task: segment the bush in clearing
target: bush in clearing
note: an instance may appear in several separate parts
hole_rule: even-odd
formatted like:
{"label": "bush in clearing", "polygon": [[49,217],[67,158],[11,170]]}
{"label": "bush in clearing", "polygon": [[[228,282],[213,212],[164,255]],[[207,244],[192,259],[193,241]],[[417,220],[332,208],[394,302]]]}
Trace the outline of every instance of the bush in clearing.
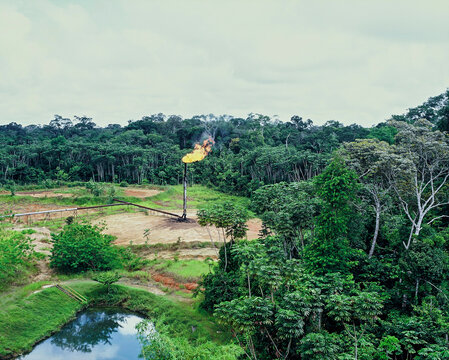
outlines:
{"label": "bush in clearing", "polygon": [[50,262],[50,266],[66,273],[73,273],[91,270],[102,271],[118,267],[120,265],[118,249],[112,246],[113,236],[100,233],[104,228],[88,224],[81,224],[75,222],[65,226],[61,232],[56,234],[52,234],[53,247]]}
{"label": "bush in clearing", "polygon": [[117,272],[107,272],[96,274],[91,279],[102,284],[107,288],[107,292],[109,293],[111,288],[111,285],[117,282],[122,276],[116,271]]}
{"label": "bush in clearing", "polygon": [[30,239],[23,234],[17,232],[7,231],[0,229],[0,289],[4,288],[4,287],[18,277],[23,271],[26,265],[33,256],[34,253],[32,247]]}

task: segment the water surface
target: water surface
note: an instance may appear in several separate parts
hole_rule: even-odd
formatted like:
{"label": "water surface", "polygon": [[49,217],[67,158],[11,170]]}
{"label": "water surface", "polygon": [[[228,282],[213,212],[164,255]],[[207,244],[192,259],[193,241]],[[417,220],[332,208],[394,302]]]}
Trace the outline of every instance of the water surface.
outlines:
{"label": "water surface", "polygon": [[138,360],[141,347],[137,337],[137,331],[135,327],[143,318],[135,314],[126,312],[122,309],[112,308],[94,308],[85,311],[79,314],[76,319],[67,324],[57,333],[35,346],[29,354],[20,357],[17,359],[26,360],[127,360]]}

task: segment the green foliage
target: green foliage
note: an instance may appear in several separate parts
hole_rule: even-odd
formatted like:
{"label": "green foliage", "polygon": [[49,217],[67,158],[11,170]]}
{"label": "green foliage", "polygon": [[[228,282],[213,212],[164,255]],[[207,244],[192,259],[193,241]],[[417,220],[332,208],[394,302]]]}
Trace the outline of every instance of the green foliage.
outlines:
{"label": "green foliage", "polygon": [[86,183],[86,189],[87,189],[96,197],[103,195],[105,190],[102,184],[94,182],[92,180]]}
{"label": "green foliage", "polygon": [[9,192],[10,192],[11,196],[15,196],[16,190],[16,184],[12,181],[8,183],[7,183],[5,187]]}
{"label": "green foliage", "polygon": [[[204,273],[197,291],[203,307],[230,330],[249,359],[375,359],[414,360],[448,358],[449,308],[449,173],[448,136],[448,97],[446,92],[403,115],[370,129],[330,121],[320,127],[295,115],[290,122],[276,122],[263,115],[250,114],[247,119],[200,116],[184,120],[175,116],[153,115],[121,127],[95,128],[88,119],[80,126],[61,126],[62,117],[56,117],[49,126],[30,128],[14,124],[0,126],[1,155],[0,184],[18,184],[17,189],[26,190],[25,183],[40,183],[50,188],[72,180],[91,180],[75,199],[52,200],[60,204],[108,203],[115,194],[115,188],[108,188],[104,181],[113,181],[123,187],[130,183],[154,183],[165,191],[139,202],[155,208],[180,209],[183,201],[182,166],[179,160],[205,132],[214,134],[216,143],[211,154],[202,161],[188,166],[188,185],[188,194],[188,207],[199,209],[198,220],[202,226],[216,226],[222,242],[218,263],[212,266],[195,264],[185,265],[184,261],[154,262],[153,266],[178,276]],[[217,328],[195,314],[163,300],[115,285],[111,294],[96,288],[94,299],[100,304],[121,304],[152,317],[162,312],[170,315],[147,340],[147,350],[165,358],[233,358],[235,348],[214,348],[205,338],[217,339]],[[123,265],[128,271],[141,269],[146,262],[126,250],[111,247],[111,239],[94,229],[71,223],[54,237],[55,246],[51,264],[66,271],[104,270]],[[264,225],[259,240],[245,241],[248,199],[236,195],[251,195],[251,209],[259,215]],[[23,206],[37,200],[30,197],[0,195],[3,203]],[[180,332],[179,338],[167,337],[165,325]],[[139,248],[154,251],[163,247],[145,244]],[[133,276],[147,279],[148,272],[136,271]],[[163,249],[180,249],[182,244],[170,244]],[[205,325],[191,332],[197,321]],[[7,240],[6,254],[14,253]],[[49,199],[38,199],[43,204],[49,204]]]}
{"label": "green foliage", "polygon": [[389,126],[385,124],[381,124],[377,126],[370,129],[369,135],[366,137],[372,139],[376,139],[389,143],[390,145],[394,143],[394,139],[396,134],[397,134],[397,130],[395,127]]}
{"label": "green foliage", "polygon": [[383,360],[388,360],[393,359],[396,355],[400,355],[402,353],[401,349],[400,342],[395,336],[387,335],[381,339],[378,349],[378,359]]}
{"label": "green foliage", "polygon": [[113,200],[116,196],[116,189],[114,185],[112,185],[108,187],[106,193],[107,191],[108,202],[111,203],[113,202]]}
{"label": "green foliage", "polygon": [[247,227],[246,222],[249,217],[247,210],[228,201],[217,203],[211,205],[197,212],[198,222],[201,226],[214,226],[224,231],[225,237],[230,239],[230,241],[243,238],[246,236]]}
{"label": "green foliage", "polygon": [[107,288],[108,294],[110,291],[112,283],[113,284],[117,282],[121,277],[121,276],[117,271],[115,272],[105,272],[93,275],[91,279],[102,284]]}
{"label": "green foliage", "polygon": [[347,271],[350,265],[351,248],[349,246],[348,234],[349,224],[355,213],[353,209],[352,203],[355,199],[356,190],[357,190],[356,174],[345,166],[344,162],[340,157],[336,157],[326,169],[324,172],[315,178],[315,182],[317,189],[317,195],[322,199],[322,206],[321,213],[317,216],[316,225],[315,237],[306,250],[306,259],[311,269],[321,273],[329,271]]}
{"label": "green foliage", "polygon": [[118,266],[118,251],[112,246],[113,236],[101,234],[102,228],[86,224],[73,223],[69,225],[66,225],[60,233],[52,234],[53,249],[50,259],[50,266],[64,272],[78,272],[90,270],[108,270]]}
{"label": "green foliage", "polygon": [[231,248],[235,240],[245,238],[248,227],[246,223],[249,217],[247,210],[244,208],[234,204],[229,201],[222,202],[213,204],[203,209],[198,210],[197,214],[198,218],[198,224],[202,226],[215,226],[218,230],[219,239],[223,241],[224,245],[221,249],[224,254],[224,271],[226,271],[228,264],[228,247],[225,240],[230,239],[230,248]]}
{"label": "green foliage", "polygon": [[205,261],[197,260],[194,259],[190,260],[177,260],[179,261],[171,260],[166,260],[155,266],[156,269],[182,277],[186,279],[199,278],[203,275],[207,274],[210,270],[209,264]]}
{"label": "green foliage", "polygon": [[128,247],[126,248],[118,248],[118,253],[120,260],[121,266],[125,269],[129,271],[133,271],[140,270],[150,263],[150,261],[139,256],[132,252],[130,248]]}
{"label": "green foliage", "polygon": [[259,297],[246,297],[239,299],[235,299],[228,302],[223,302],[216,306],[214,314],[221,322],[230,326],[237,331],[251,334],[257,331],[259,327],[263,327],[272,323],[273,310],[273,304],[267,299]]}
{"label": "green foliage", "polygon": [[[226,194],[216,190],[200,185],[193,185],[188,187],[188,209],[201,209],[213,203],[222,203],[220,202],[228,201],[240,207],[247,208],[249,204],[249,199],[245,197]],[[153,208],[176,209],[181,209],[183,204],[183,185],[174,185],[176,186],[164,187],[166,186],[158,188],[164,191],[144,201],[143,204]]]}
{"label": "green foliage", "polygon": [[180,337],[174,337],[169,328],[160,321],[154,325],[150,322],[144,321],[138,324],[139,338],[142,345],[142,355],[145,360],[159,359],[176,360],[236,360],[243,354],[243,350],[239,346],[231,344],[227,345],[219,345],[207,339],[199,339],[192,344],[186,338]]}
{"label": "green foliage", "polygon": [[199,116],[183,120],[178,116],[167,116],[159,114],[145,117],[139,120],[130,122],[127,126],[111,125],[104,128],[97,126],[80,126],[79,122],[74,125],[68,118],[65,126],[58,126],[60,119],[53,119],[49,125],[24,127],[14,123],[0,126],[0,142],[5,145],[1,148],[0,184],[10,180],[20,184],[48,181],[58,184],[69,180],[76,181],[114,182],[124,186],[128,183],[140,184],[145,180],[152,184],[165,185],[181,184],[183,167],[180,160],[206,132],[214,134],[215,145],[211,154],[204,160],[189,166],[189,182],[210,186],[224,192],[245,195],[263,185],[284,181],[298,181],[311,178],[325,167],[331,153],[343,142],[366,137],[369,130],[356,125],[346,126],[334,121],[321,126],[314,126],[311,120],[298,122],[298,115],[289,122],[281,122],[262,115],[251,114],[246,118]]}
{"label": "green foliage", "polygon": [[0,228],[0,289],[5,287],[19,277],[24,271],[26,266],[32,258],[34,253],[30,239],[24,235],[28,232],[22,233],[4,230],[5,229]]}
{"label": "green foliage", "polygon": [[[299,247],[302,251],[309,239],[313,237],[314,229],[314,217],[320,212],[320,203],[319,199],[315,197],[313,184],[308,181],[287,183],[283,182],[276,184],[263,186],[254,192],[251,199],[251,207],[256,213],[260,215],[266,228],[285,239],[288,250],[291,253],[298,252]],[[300,241],[301,246],[297,246]]]}
{"label": "green foliage", "polygon": [[421,105],[413,108],[408,109],[407,113],[403,115],[394,115],[392,118],[395,120],[404,121],[410,123],[414,123],[421,119],[426,119],[434,125],[441,131],[449,131],[449,90],[446,90],[445,92],[437,96],[431,97]]}
{"label": "green foliage", "polygon": [[336,359],[341,350],[339,343],[341,342],[337,334],[331,334],[326,331],[315,333],[309,333],[302,339],[300,348],[299,349],[302,358],[306,360],[332,360]]}

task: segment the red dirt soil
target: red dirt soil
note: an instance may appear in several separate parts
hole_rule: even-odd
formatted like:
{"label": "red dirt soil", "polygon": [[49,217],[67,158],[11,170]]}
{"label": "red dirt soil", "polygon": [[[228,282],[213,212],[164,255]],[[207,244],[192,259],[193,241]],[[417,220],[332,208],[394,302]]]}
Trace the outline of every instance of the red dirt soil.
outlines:
{"label": "red dirt soil", "polygon": [[[181,290],[187,293],[189,293],[194,290],[198,287],[198,283],[181,283],[177,282],[172,278],[166,275],[158,274],[160,273],[156,273],[152,274],[152,279],[157,282],[162,283],[164,286],[172,288],[172,289]],[[184,289],[180,286],[183,285]]]}

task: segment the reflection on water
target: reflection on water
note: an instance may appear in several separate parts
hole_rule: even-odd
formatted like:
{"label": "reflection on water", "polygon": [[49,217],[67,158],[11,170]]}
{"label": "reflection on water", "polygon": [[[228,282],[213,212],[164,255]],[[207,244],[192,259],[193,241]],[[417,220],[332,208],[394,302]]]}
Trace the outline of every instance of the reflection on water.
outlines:
{"label": "reflection on water", "polygon": [[96,360],[131,360],[139,358],[140,350],[140,344],[137,338],[137,331],[135,327],[142,319],[141,317],[115,309],[91,309],[82,313],[73,321],[66,325],[57,333],[36,346],[31,353],[21,357],[18,359],[31,360],[73,360],[77,359]]}

